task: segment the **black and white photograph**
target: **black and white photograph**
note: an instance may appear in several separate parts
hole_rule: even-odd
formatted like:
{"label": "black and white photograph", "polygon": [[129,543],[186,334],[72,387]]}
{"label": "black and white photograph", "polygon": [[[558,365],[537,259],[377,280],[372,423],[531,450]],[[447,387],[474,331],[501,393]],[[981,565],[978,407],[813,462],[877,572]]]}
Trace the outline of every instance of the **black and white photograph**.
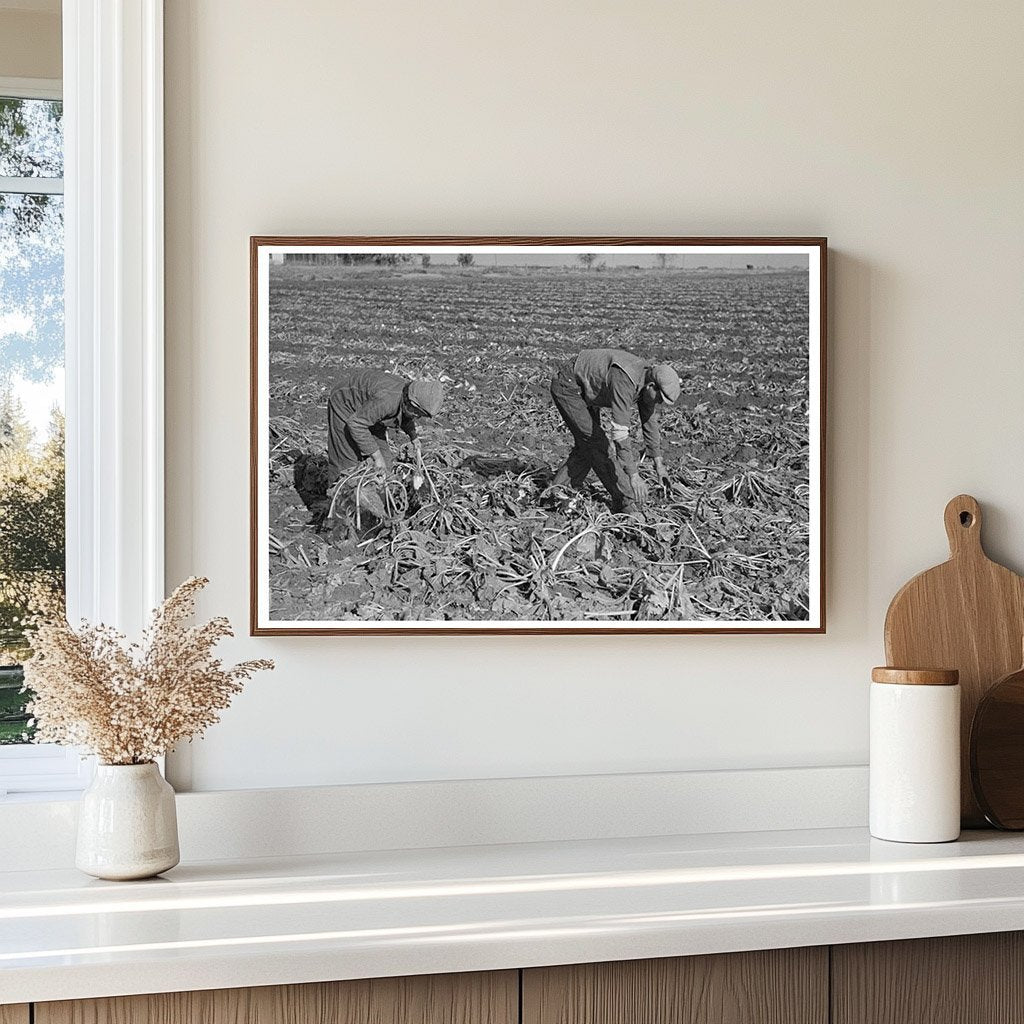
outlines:
{"label": "black and white photograph", "polygon": [[825,246],[824,239],[561,239],[289,238],[252,238],[252,630],[253,634],[410,632],[824,632],[822,447],[823,443]]}

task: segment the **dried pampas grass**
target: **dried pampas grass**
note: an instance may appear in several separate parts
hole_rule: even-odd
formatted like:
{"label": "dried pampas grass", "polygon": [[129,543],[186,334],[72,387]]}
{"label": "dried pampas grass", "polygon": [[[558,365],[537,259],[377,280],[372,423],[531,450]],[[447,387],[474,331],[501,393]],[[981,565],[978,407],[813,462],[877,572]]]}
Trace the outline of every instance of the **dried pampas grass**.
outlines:
{"label": "dried pampas grass", "polygon": [[213,724],[253,672],[274,668],[272,660],[250,660],[226,669],[212,651],[221,639],[234,635],[226,618],[218,617],[203,625],[188,626],[198,594],[210,581],[194,577],[182,583],[155,612],[140,644],[128,644],[125,635],[107,626],[84,623],[76,630],[62,617],[37,619],[32,639],[33,656],[25,662],[25,688],[34,694],[27,708],[36,720],[35,740],[85,748],[107,765],[147,764],[182,740],[200,735]]}

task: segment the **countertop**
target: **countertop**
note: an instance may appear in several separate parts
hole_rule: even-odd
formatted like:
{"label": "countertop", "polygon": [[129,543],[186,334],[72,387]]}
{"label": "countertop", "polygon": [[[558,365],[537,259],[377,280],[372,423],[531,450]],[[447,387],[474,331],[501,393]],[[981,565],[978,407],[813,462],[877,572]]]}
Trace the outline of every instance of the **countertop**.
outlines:
{"label": "countertop", "polygon": [[96,996],[519,967],[1024,929],[1024,836],[993,832],[969,832],[951,845],[900,845],[871,840],[863,829],[836,829],[517,844],[182,864],[155,881],[107,884],[68,870],[0,872],[0,1004]]}

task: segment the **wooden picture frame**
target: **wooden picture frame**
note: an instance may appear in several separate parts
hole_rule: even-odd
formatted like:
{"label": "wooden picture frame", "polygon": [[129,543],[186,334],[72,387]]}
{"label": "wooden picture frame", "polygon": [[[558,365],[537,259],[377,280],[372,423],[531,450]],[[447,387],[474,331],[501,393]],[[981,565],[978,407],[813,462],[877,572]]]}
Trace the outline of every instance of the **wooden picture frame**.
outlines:
{"label": "wooden picture frame", "polygon": [[[250,625],[252,636],[479,634],[824,634],[827,240],[820,237],[731,237],[255,236],[250,239],[251,450]],[[656,399],[667,399],[650,377],[654,359],[679,366],[682,393],[673,405],[658,406],[669,471],[654,500],[623,514],[590,475],[580,491],[550,485],[550,474],[574,445],[547,392],[553,366],[574,374],[579,350],[633,352],[647,369],[629,370]],[[323,455],[329,400],[337,431],[349,429],[330,396],[338,374],[347,382],[358,367],[391,373],[390,382],[436,378],[447,391],[423,445],[430,501],[418,495],[412,446],[401,448],[386,483],[368,461],[340,470]],[[330,495],[318,496],[319,473],[341,473]],[[491,430],[499,420],[512,431],[504,448]],[[520,551],[533,521],[541,533],[529,533],[532,563]],[[408,386],[393,425],[409,414]],[[485,523],[487,542],[475,540],[473,522]],[[460,542],[438,555],[457,524]],[[381,581],[381,561],[385,560],[392,588]],[[651,471],[642,463],[637,472],[651,485]],[[437,516],[422,512],[437,497]],[[598,461],[602,445],[584,451]],[[363,514],[371,494],[381,499]]]}

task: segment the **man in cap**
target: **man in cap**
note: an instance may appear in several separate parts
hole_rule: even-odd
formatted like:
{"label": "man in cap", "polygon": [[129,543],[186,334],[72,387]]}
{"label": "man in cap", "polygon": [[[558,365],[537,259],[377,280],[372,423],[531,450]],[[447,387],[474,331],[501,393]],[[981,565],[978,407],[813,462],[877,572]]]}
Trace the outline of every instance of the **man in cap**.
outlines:
{"label": "man in cap", "polygon": [[433,417],[440,409],[443,399],[443,385],[429,380],[411,380],[377,369],[353,369],[343,373],[330,394],[328,404],[328,484],[333,485],[343,473],[365,459],[372,459],[379,470],[387,472],[394,458],[387,434],[390,428],[399,428],[419,447],[416,421],[421,417]]}
{"label": "man in cap", "polygon": [[[666,364],[652,365],[640,357],[620,349],[605,348],[582,350],[577,357],[558,366],[551,381],[551,396],[574,440],[574,446],[567,460],[555,474],[551,484],[580,488],[592,468],[611,496],[614,511],[626,510],[648,498],[648,486],[639,473],[630,438],[632,411],[637,408],[646,447],[660,482],[668,483],[668,475],[662,456],[658,408],[663,404],[673,405],[680,393],[680,380],[674,369]],[[600,411],[603,407],[610,410],[611,442],[601,425]]]}

